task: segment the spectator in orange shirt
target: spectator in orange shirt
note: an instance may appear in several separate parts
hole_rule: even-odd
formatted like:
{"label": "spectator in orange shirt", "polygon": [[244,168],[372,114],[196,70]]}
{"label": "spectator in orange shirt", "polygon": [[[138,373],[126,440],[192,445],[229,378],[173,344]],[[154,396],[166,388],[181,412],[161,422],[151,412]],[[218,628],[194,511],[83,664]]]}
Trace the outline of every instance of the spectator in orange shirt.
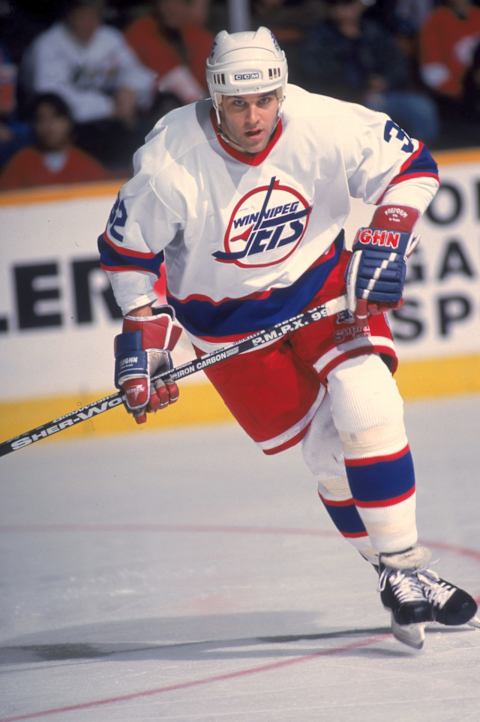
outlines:
{"label": "spectator in orange shirt", "polygon": [[446,0],[445,7],[439,7],[432,10],[421,29],[419,41],[420,59],[420,67],[422,78],[431,91],[438,95],[454,101],[460,100],[462,93],[462,84],[465,73],[471,64],[475,48],[480,40],[480,8],[473,6],[469,0]]}
{"label": "spectator in orange shirt", "polygon": [[204,71],[206,59],[210,52],[213,36],[203,25],[205,12],[202,4],[198,5],[198,0],[152,0],[150,13],[134,21],[125,31],[125,37],[141,62],[155,72],[158,78],[158,90],[162,93],[174,95],[181,104],[193,102],[207,96]]}
{"label": "spectator in orange shirt", "polygon": [[4,191],[29,187],[105,180],[110,177],[105,168],[95,159],[72,144],[73,121],[69,108],[63,99],[52,93],[37,95],[32,107],[32,121],[35,143],[19,151],[10,159],[0,176],[0,190]]}

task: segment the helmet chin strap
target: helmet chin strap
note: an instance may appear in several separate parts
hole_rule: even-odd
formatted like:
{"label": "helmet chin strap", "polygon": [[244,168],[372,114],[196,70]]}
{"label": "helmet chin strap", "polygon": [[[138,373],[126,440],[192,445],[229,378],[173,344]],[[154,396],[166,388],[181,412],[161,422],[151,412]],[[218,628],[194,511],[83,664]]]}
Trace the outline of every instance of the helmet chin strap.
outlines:
{"label": "helmet chin strap", "polygon": [[238,150],[244,153],[248,153],[248,151],[240,145],[231,139],[225,132],[220,124],[218,124],[217,132],[222,138],[226,143],[236,150]]}

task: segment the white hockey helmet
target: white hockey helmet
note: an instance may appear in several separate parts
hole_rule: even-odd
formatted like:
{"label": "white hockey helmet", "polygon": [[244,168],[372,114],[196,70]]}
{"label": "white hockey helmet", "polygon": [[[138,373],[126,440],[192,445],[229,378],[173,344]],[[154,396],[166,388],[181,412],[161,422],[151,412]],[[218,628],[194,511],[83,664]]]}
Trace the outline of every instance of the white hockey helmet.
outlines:
{"label": "white hockey helmet", "polygon": [[287,63],[284,51],[280,47],[273,33],[265,27],[260,27],[255,31],[229,33],[225,30],[220,31],[215,37],[211,52],[206,63],[206,78],[209,91],[215,108],[218,113],[222,95],[241,95],[268,92],[281,88],[281,98],[285,95],[288,73]]}

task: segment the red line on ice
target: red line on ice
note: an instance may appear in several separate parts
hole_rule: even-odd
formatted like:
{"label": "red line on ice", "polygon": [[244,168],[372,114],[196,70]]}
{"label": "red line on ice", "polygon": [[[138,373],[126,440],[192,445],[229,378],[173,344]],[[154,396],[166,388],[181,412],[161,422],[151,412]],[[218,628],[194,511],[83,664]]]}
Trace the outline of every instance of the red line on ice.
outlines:
{"label": "red line on ice", "polygon": [[268,663],[260,666],[241,669],[236,671],[178,683],[156,688],[83,703],[18,715],[0,719],[0,722],[17,722],[86,709],[99,707],[115,703],[155,696],[168,692],[200,686],[278,669],[314,660],[319,657],[340,654],[371,645],[391,635],[386,633],[333,648],[300,657]]}
{"label": "red line on ice", "polygon": [[[232,672],[173,684],[161,687],[93,701],[1,718],[0,722],[18,722],[103,706],[141,698],[157,696],[165,693],[247,676],[278,669],[313,660],[319,657],[335,655],[369,646],[390,637],[390,632],[307,655],[242,669]],[[280,534],[293,534],[319,536],[337,536],[336,532],[332,531],[268,527],[197,525],[162,525],[158,524],[130,525],[6,525],[0,526],[0,532],[102,532],[106,531],[141,532],[188,532]],[[428,541],[429,546],[473,559],[480,563],[480,551],[442,542]]]}
{"label": "red line on ice", "polygon": [[[104,532],[141,533],[217,533],[234,534],[281,535],[338,537],[338,532],[328,530],[286,527],[266,527],[242,525],[182,524],[161,524],[153,523],[131,524],[120,524],[8,524],[0,525],[0,533],[100,533]],[[480,562],[480,551],[448,543],[426,540],[420,540],[428,546],[470,558]]]}

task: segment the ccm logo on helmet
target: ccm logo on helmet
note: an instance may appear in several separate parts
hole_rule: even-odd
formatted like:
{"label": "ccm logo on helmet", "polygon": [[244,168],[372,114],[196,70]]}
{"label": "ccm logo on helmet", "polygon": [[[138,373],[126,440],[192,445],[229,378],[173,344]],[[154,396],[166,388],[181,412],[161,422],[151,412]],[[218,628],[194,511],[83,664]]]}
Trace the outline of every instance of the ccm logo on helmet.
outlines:
{"label": "ccm logo on helmet", "polygon": [[260,74],[258,71],[256,71],[252,72],[234,73],[234,80],[236,81],[249,80],[256,80],[261,78]]}
{"label": "ccm logo on helmet", "polygon": [[357,234],[356,240],[365,245],[386,247],[394,249],[398,248],[402,233],[396,231],[367,228],[362,228]]}

